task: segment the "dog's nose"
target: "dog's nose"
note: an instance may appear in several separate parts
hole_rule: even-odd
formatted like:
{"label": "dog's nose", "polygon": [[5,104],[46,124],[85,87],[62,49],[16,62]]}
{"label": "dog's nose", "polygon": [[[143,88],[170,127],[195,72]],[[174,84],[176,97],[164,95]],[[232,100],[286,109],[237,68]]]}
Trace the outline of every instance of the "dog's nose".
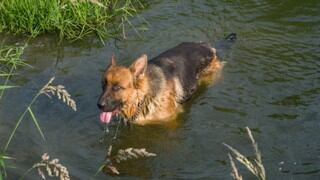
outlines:
{"label": "dog's nose", "polygon": [[100,101],[97,103],[98,108],[101,109],[105,106],[105,103]]}

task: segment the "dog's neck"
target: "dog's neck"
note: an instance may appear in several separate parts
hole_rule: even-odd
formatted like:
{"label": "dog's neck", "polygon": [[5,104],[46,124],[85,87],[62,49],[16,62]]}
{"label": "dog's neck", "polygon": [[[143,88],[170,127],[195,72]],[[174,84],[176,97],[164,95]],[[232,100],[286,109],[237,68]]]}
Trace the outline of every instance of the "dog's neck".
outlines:
{"label": "dog's neck", "polygon": [[[157,95],[158,90],[162,87],[161,82],[157,81],[157,79],[162,79],[160,78],[154,78],[156,77],[151,78],[151,76],[159,76],[159,74],[157,70],[153,68],[149,68],[144,76],[139,78],[135,84],[135,90],[130,101],[124,107],[122,112],[125,118],[129,121],[135,121],[140,118],[144,118],[154,111],[151,107],[154,107],[150,105],[155,102],[154,99]],[[152,81],[149,79],[153,79]]]}
{"label": "dog's neck", "polygon": [[123,107],[122,112],[125,118],[129,121],[135,121],[136,118],[141,115],[146,115],[147,113],[148,112],[144,109],[147,105],[150,98],[150,94],[148,94],[149,90],[149,85],[147,77],[143,77],[138,79],[137,79],[134,86],[135,89],[131,97],[128,101]]}

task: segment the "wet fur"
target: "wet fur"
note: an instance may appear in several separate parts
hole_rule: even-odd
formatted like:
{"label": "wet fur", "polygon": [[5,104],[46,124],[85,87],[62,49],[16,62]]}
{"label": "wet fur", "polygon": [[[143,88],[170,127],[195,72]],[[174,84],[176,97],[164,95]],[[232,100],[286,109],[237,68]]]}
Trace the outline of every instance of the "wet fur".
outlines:
{"label": "wet fur", "polygon": [[[148,61],[146,69],[140,68],[141,64],[135,63],[128,68],[122,66],[114,65],[108,68],[105,73],[105,77],[106,81],[111,82],[127,84],[131,90],[121,94],[121,97],[115,97],[122,100],[121,114],[130,122],[141,125],[166,122],[172,120],[181,109],[181,104],[190,98],[201,84],[209,84],[214,79],[218,77],[224,65],[218,59],[216,55],[215,49],[210,47],[208,43],[183,43],[171,49]],[[140,71],[137,73],[137,68]],[[140,74],[135,76],[135,73]],[[133,81],[132,85],[129,84]]]}

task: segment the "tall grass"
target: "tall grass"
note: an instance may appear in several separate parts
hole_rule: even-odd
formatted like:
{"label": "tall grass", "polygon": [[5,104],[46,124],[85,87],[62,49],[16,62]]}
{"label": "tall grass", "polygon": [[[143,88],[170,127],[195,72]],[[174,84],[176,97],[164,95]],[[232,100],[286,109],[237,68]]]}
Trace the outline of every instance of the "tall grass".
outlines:
{"label": "tall grass", "polygon": [[117,152],[117,154],[113,155],[112,150],[113,152],[112,143],[107,149],[106,157],[105,162],[104,164],[100,166],[95,175],[97,175],[99,172],[104,171],[111,175],[119,175],[120,173],[115,164],[118,164],[122,162],[134,159],[145,158],[149,157],[153,157],[157,156],[157,154],[146,151],[146,149],[144,148],[138,149],[140,148],[132,148],[132,147],[125,149],[119,149]]}
{"label": "tall grass", "polygon": [[[15,134],[17,129],[27,114],[29,114],[37,128],[42,138],[45,140],[45,139],[44,135],[32,110],[32,106],[39,96],[43,94],[48,95],[47,93],[49,92],[53,94],[53,95],[57,95],[59,99],[62,99],[64,103],[65,103],[75,111],[76,111],[76,107],[75,100],[71,99],[70,95],[64,88],[62,85],[54,86],[51,85],[54,79],[55,78],[51,78],[48,82],[48,83],[43,86],[33,98],[23,113],[19,116],[18,120],[7,141],[5,146],[4,147],[3,152],[6,152],[11,142],[13,137]],[[62,86],[63,88],[56,88]],[[63,89],[63,91],[60,90]]]}
{"label": "tall grass", "polygon": [[[21,59],[21,55],[22,55],[26,46],[1,46],[0,49],[0,101],[4,94],[4,91],[10,88],[16,87],[17,86],[9,85],[9,79],[14,75],[16,75],[16,70],[20,67],[28,65]],[[6,161],[12,159],[11,157],[5,155],[5,152],[0,152],[0,180],[4,179],[6,176]]]}
{"label": "tall grass", "polygon": [[[112,36],[121,30],[121,23],[124,20],[128,20],[128,17],[135,15],[139,9],[143,8],[143,4],[138,0],[4,0],[0,2],[0,31],[10,32],[16,34],[22,34],[34,37],[47,32],[55,32],[59,34],[61,38],[74,39],[78,39],[91,34],[96,34],[102,40],[108,36]],[[118,20],[119,23],[114,23]]]}
{"label": "tall grass", "polygon": [[55,158],[50,160],[50,157],[48,153],[44,153],[41,158],[41,161],[36,163],[22,175],[19,179],[20,180],[24,179],[25,175],[27,174],[34,169],[37,169],[38,173],[38,174],[42,180],[46,180],[46,176],[52,177],[56,177],[60,179],[61,180],[70,180],[69,172],[67,168],[59,162],[59,159]]}
{"label": "tall grass", "polygon": [[36,119],[35,115],[32,110],[32,106],[35,102],[39,96],[43,94],[49,96],[48,92],[56,96],[71,108],[75,111],[76,111],[76,105],[75,101],[71,98],[69,93],[63,88],[65,87],[61,85],[53,86],[52,83],[54,79],[55,78],[51,78],[37,93],[32,99],[25,110],[24,111],[19,117],[3,149],[0,153],[0,180],[1,180],[1,178],[6,176],[5,169],[6,168],[5,164],[5,160],[7,156],[4,156],[4,155],[8,149],[10,144],[12,141],[15,134],[23,119],[25,119],[26,115],[30,115],[30,116],[33,121],[43,140],[45,140],[45,137],[43,131],[42,131],[37,119]]}
{"label": "tall grass", "polygon": [[227,147],[230,150],[231,154],[230,153],[228,154],[230,161],[232,170],[231,174],[234,179],[235,180],[241,180],[243,179],[241,175],[239,173],[235,163],[232,156],[233,155],[235,159],[245,166],[248,170],[260,180],[266,180],[266,174],[264,166],[262,162],[262,158],[261,153],[258,148],[258,145],[255,140],[250,129],[251,128],[246,127],[246,130],[251,141],[252,146],[254,150],[255,156],[256,157],[252,160],[248,159],[245,155],[241,154],[238,150],[229,145],[225,143],[222,144]]}
{"label": "tall grass", "polygon": [[[7,166],[6,165],[6,161],[13,159],[5,154],[15,134],[23,119],[28,115],[29,115],[37,128],[42,138],[45,139],[42,131],[34,113],[32,110],[32,105],[42,93],[43,94],[50,96],[49,94],[55,95],[74,110],[76,111],[76,105],[75,101],[71,98],[69,93],[65,90],[64,86],[60,85],[55,86],[51,85],[54,79],[53,77],[47,84],[43,86],[33,98],[27,107],[24,111],[19,117],[14,128],[13,129],[4,147],[0,152],[0,180],[1,180],[7,177],[6,170]],[[22,55],[26,46],[4,46],[0,47],[0,101],[4,93],[4,91],[8,89],[16,86],[9,85],[9,81],[11,76],[16,75],[16,71],[19,67],[28,65],[21,59],[21,55]]]}

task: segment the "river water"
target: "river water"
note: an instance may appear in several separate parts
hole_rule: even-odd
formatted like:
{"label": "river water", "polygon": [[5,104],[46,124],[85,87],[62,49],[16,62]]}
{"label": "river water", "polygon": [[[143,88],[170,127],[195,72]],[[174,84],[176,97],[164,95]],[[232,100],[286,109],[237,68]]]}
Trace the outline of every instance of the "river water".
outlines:
{"label": "river water", "polygon": [[[263,163],[266,169],[268,179],[320,179],[320,111],[320,4],[317,0],[303,1],[265,1],[261,0],[241,1],[231,1],[159,0],[150,2],[148,7],[137,17],[131,19],[131,23],[137,28],[138,33],[128,26],[126,28],[127,41],[107,40],[105,47],[96,37],[74,42],[57,43],[57,38],[51,35],[44,36],[30,41],[23,57],[32,67],[26,67],[19,70],[19,75],[11,79],[10,84],[21,87],[6,91],[0,106],[0,145],[4,145],[19,116],[36,93],[52,76],[57,77],[53,84],[63,84],[76,101],[78,110],[74,112],[54,97],[49,100],[45,95],[39,98],[32,108],[46,137],[46,141],[42,140],[30,117],[24,119],[7,151],[8,155],[17,159],[6,162],[17,168],[8,168],[9,179],[17,179],[38,160],[45,151],[58,159],[69,169],[72,179],[106,179],[112,177],[102,172],[94,176],[99,167],[103,164],[107,146],[116,128],[116,124],[112,125],[105,141],[101,141],[104,127],[98,122],[99,111],[96,106],[97,99],[101,90],[101,75],[112,54],[116,54],[119,63],[130,64],[135,58],[144,53],[152,57],[184,41],[206,41],[214,43],[229,33],[234,32],[238,34],[238,40],[231,50],[225,53],[223,60],[227,62],[221,79],[211,87],[204,89],[188,103],[184,113],[179,117],[177,126],[173,128],[158,126],[136,127],[121,127],[117,138],[114,143],[114,150],[131,147],[147,149],[158,156],[125,162],[119,166],[120,175],[114,179],[232,179],[230,175],[231,171],[227,155],[228,151],[222,144],[224,142],[236,148],[248,157],[254,157],[253,149],[244,128],[250,127],[261,151]],[[245,179],[255,179],[248,170],[238,163],[239,170]],[[8,43],[23,42],[24,38],[14,38],[2,35],[1,39]],[[31,171],[25,179],[35,179],[37,175],[36,171]],[[148,31],[142,30],[147,26]]]}

